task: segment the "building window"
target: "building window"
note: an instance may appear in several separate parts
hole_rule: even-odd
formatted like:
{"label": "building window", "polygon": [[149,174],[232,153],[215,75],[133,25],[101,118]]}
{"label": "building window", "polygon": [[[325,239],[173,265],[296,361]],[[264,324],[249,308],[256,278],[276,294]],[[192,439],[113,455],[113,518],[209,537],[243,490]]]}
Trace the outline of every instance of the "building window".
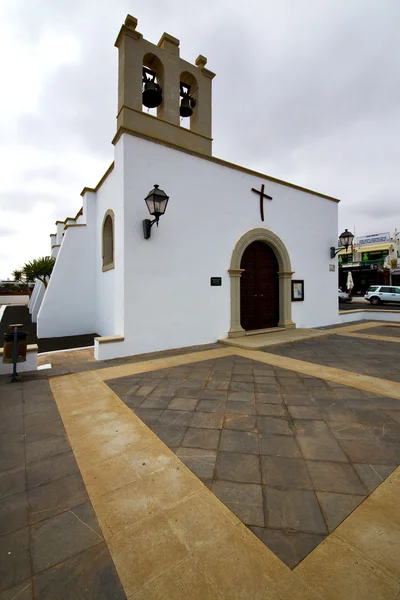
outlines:
{"label": "building window", "polygon": [[112,210],[108,210],[104,217],[102,229],[102,270],[106,271],[114,268],[114,214]]}

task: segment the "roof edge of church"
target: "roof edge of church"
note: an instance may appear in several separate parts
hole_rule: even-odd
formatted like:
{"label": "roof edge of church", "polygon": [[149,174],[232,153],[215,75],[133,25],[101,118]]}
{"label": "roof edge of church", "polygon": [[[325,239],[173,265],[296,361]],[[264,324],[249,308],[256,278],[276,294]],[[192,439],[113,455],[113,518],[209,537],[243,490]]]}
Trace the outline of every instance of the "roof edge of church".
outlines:
{"label": "roof edge of church", "polygon": [[[336,203],[340,203],[340,199],[330,196],[326,194],[279,179],[240,165],[226,161],[217,157],[201,153],[163,140],[125,128],[121,127],[117,132],[112,141],[113,146],[117,143],[119,139],[124,133],[162,145],[206,160],[220,165],[229,168],[241,171],[267,180],[276,183],[309,193]],[[97,191],[110,171],[110,168],[98,183],[95,189],[90,191]],[[113,168],[114,163],[111,164]],[[84,188],[86,191],[88,188]]]}
{"label": "roof edge of church", "polygon": [[82,190],[80,194],[82,196],[87,192],[97,192],[108,176],[113,170],[114,168],[114,161],[113,161],[103,175],[97,184],[94,188],[87,187],[85,186]]}

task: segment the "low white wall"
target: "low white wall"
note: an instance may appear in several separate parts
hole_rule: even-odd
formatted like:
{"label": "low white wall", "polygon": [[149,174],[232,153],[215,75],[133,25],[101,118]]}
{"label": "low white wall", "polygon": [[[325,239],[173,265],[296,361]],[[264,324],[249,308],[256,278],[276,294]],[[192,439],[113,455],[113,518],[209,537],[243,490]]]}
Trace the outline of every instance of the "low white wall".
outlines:
{"label": "low white wall", "polygon": [[36,280],[35,283],[28,305],[29,312],[32,313],[32,310],[38,293],[40,288],[41,282],[38,281],[40,280]]}
{"label": "low white wall", "polygon": [[344,311],[341,313],[339,313],[339,323],[347,323],[362,320],[366,320],[400,322],[400,311],[396,310],[378,310],[368,309],[364,310],[360,309],[361,310],[348,311]]}
{"label": "low white wall", "polygon": [[0,305],[7,305],[24,304],[28,304],[30,298],[29,295],[0,295]]}
{"label": "low white wall", "polygon": [[38,288],[38,289],[35,300],[31,308],[32,322],[36,323],[39,310],[41,306],[45,293],[46,289],[42,282],[37,282]]}
{"label": "low white wall", "polygon": [[95,337],[94,344],[94,356],[96,360],[105,360],[117,358],[129,355],[129,349],[125,342],[121,342],[99,343]]}
{"label": "low white wall", "polygon": [[38,338],[79,335],[94,332],[96,325],[96,294],[94,260],[95,245],[94,226],[80,226],[67,228],[56,263],[37,316],[37,334]]}
{"label": "low white wall", "polygon": [[[28,349],[26,358],[26,362],[22,362],[17,364],[17,373],[28,371],[32,371],[37,369],[38,347],[37,345],[28,346]],[[10,374],[11,376],[13,369],[13,364],[3,363],[2,360],[2,351],[0,357],[0,375]]]}

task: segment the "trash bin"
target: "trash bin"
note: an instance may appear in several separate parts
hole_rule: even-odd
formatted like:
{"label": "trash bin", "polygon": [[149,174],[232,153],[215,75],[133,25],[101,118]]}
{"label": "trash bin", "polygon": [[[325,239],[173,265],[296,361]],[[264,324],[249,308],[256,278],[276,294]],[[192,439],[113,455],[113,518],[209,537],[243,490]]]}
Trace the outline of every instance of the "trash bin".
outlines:
{"label": "trash bin", "polygon": [[[13,351],[14,331],[4,334],[3,362],[3,363],[12,364],[13,362]],[[17,342],[18,346],[17,357],[17,362],[26,362],[27,346],[27,339],[28,333],[24,331],[17,331]]]}

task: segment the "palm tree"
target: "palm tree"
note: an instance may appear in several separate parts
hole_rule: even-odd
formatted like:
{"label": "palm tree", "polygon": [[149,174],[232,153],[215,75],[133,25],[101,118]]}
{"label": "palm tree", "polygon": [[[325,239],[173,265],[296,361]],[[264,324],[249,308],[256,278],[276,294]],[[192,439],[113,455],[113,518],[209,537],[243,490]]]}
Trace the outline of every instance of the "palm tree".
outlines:
{"label": "palm tree", "polygon": [[33,283],[37,279],[42,282],[46,289],[48,285],[48,279],[50,276],[54,267],[55,262],[55,258],[49,256],[45,256],[26,263],[21,269],[17,269],[12,272],[13,276],[16,281],[20,281],[26,284],[30,293],[29,283]]}
{"label": "palm tree", "polygon": [[25,264],[22,268],[22,272],[27,282],[33,282],[37,279],[42,282],[46,289],[48,285],[48,279],[50,276],[54,267],[55,262],[55,258],[49,256],[45,256],[31,261]]}
{"label": "palm tree", "polygon": [[17,269],[12,272],[12,275],[15,281],[19,281],[20,282],[22,281],[23,271]]}

